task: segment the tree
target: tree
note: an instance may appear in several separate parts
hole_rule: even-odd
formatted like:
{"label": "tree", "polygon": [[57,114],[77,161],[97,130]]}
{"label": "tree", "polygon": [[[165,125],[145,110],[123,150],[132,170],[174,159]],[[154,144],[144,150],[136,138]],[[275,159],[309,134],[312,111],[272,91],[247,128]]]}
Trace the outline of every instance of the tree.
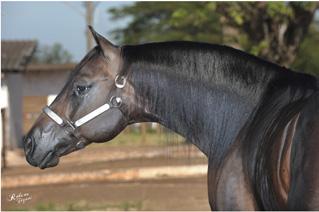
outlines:
{"label": "tree", "polygon": [[312,21],[315,12],[318,7],[318,3],[314,2],[230,2],[223,3],[221,2],[137,2],[132,5],[125,6],[118,9],[114,8],[109,10],[114,20],[128,17],[131,19],[127,27],[116,29],[113,33],[118,41],[125,43],[138,43],[152,41],[175,40],[188,40],[221,43],[237,47],[256,55],[283,65],[290,66],[295,59],[300,44],[304,38]]}
{"label": "tree", "polygon": [[48,45],[42,46],[36,50],[35,54],[32,59],[32,63],[37,63],[56,64],[61,64],[68,63],[72,62],[72,56],[67,50],[63,49],[62,45],[58,43],[55,43],[51,46],[46,46]]}
{"label": "tree", "polygon": [[238,35],[244,35],[242,36],[234,36],[234,39],[241,38],[238,42],[244,49],[254,54],[282,65],[289,66],[294,62],[299,47],[306,34],[313,19],[315,12],[318,7],[318,3],[308,2],[248,2],[244,3],[240,2],[227,3],[217,5],[217,11],[221,16],[224,25],[234,29]]}
{"label": "tree", "polygon": [[199,2],[195,3],[189,2],[135,2],[133,5],[125,6],[121,8],[113,8],[109,10],[113,19],[132,18],[127,27],[116,29],[113,33],[118,41],[126,44],[135,43],[140,43],[154,41],[177,40],[187,40],[213,42],[221,42],[221,31],[218,19],[220,18],[217,14],[212,12],[216,9],[216,3],[212,2]]}
{"label": "tree", "polygon": [[319,76],[319,24],[315,25],[316,24],[312,24],[310,28],[309,32],[304,40],[300,46],[299,50],[297,55],[298,55],[295,61],[292,65],[293,69],[303,72],[314,74],[318,76]]}

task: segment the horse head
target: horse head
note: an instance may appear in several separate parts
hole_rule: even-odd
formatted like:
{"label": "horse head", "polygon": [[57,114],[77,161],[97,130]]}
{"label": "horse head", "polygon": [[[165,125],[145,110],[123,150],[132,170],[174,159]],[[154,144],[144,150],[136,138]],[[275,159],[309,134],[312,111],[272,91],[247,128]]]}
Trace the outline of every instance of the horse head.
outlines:
{"label": "horse head", "polygon": [[109,141],[121,132],[126,126],[132,122],[131,114],[135,112],[136,105],[134,103],[134,92],[123,70],[123,60],[121,56],[121,48],[114,45],[105,38],[96,32],[90,27],[93,36],[97,44],[73,70],[65,86],[51,105],[45,108],[25,138],[24,147],[27,160],[31,165],[43,168],[51,167],[57,165],[59,161],[59,157],[80,149],[93,142],[102,142]]}

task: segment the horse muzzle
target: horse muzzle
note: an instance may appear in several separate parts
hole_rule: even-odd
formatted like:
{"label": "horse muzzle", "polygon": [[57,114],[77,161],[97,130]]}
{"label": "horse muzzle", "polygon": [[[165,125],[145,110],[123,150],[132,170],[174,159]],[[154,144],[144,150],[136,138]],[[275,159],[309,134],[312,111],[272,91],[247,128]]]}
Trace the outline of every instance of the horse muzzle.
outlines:
{"label": "horse muzzle", "polygon": [[36,149],[36,144],[34,138],[31,136],[30,136],[25,139],[25,143],[24,148],[27,162],[31,165],[42,169],[55,166],[58,164],[59,160],[59,155],[54,151],[49,151],[44,154],[40,154],[39,152],[35,151]]}
{"label": "horse muzzle", "polygon": [[78,139],[72,138],[71,139],[55,138],[54,140],[48,139],[41,139],[42,135],[36,140],[31,132],[25,139],[24,145],[24,149],[26,157],[27,162],[31,165],[42,169],[55,166],[59,163],[59,157],[66,155],[72,152],[85,147],[86,143],[76,140]]}

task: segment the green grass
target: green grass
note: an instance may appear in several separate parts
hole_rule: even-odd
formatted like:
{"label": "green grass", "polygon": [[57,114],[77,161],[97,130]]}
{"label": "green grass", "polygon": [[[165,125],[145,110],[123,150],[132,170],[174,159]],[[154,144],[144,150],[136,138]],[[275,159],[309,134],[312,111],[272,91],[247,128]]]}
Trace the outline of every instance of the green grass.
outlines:
{"label": "green grass", "polygon": [[138,132],[126,132],[124,131],[117,136],[109,142],[105,142],[104,144],[110,146],[159,146],[168,145],[172,143],[176,144],[179,143],[184,143],[185,139],[182,137],[174,133],[168,132],[170,133],[157,133],[152,131],[148,131],[145,135],[145,137],[143,140],[143,136]]}
{"label": "green grass", "polygon": [[55,210],[56,206],[52,203],[50,202],[46,204],[41,203],[37,205],[36,204],[35,210],[38,211],[50,211]]}

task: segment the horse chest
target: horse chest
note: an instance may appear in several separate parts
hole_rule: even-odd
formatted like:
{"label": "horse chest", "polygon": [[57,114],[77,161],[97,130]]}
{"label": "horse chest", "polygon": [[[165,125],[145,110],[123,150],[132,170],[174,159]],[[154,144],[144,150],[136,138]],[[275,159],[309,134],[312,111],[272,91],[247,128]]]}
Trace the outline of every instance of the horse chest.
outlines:
{"label": "horse chest", "polygon": [[209,182],[209,191],[214,194],[210,195],[210,199],[211,207],[218,210],[259,210],[255,201],[251,187],[244,173],[242,162],[242,158],[238,149],[234,149],[228,156],[227,160],[223,164],[219,172],[218,176],[216,180],[215,189],[212,185],[214,184]]}

